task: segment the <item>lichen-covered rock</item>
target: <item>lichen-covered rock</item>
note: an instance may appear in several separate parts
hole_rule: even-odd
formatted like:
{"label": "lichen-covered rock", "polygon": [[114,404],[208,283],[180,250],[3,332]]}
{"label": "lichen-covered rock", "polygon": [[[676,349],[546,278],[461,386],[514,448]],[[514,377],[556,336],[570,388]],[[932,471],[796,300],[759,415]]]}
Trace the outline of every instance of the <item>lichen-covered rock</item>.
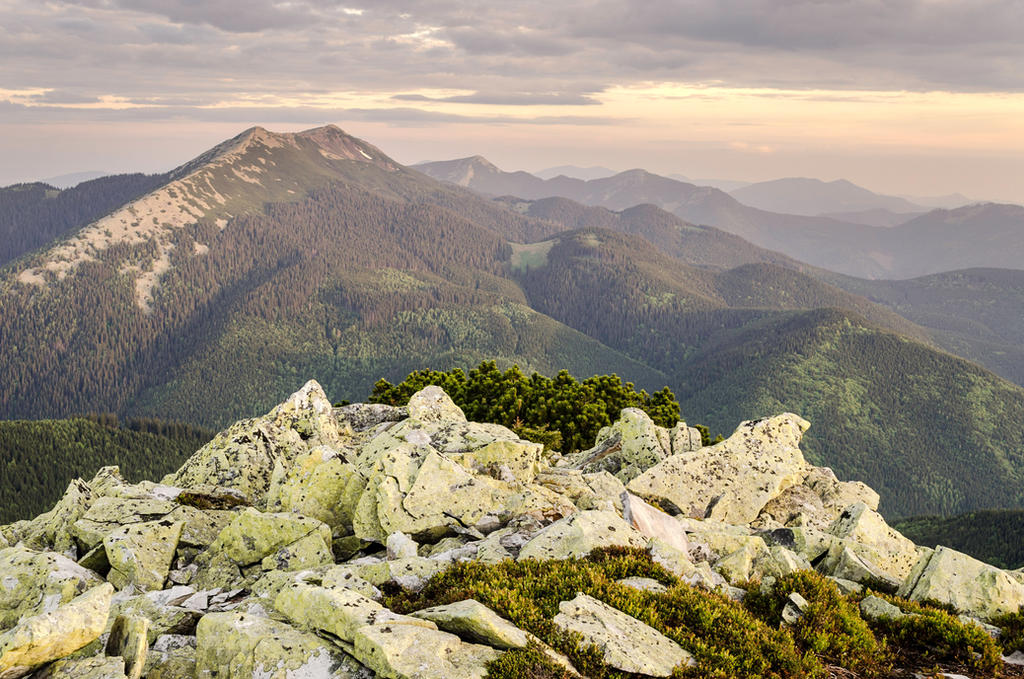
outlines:
{"label": "lichen-covered rock", "polygon": [[196,675],[196,638],[192,636],[167,634],[159,636],[154,642],[147,655],[147,659],[143,674],[147,679],[193,679]]}
{"label": "lichen-covered rock", "polygon": [[[688,431],[683,422],[683,429],[670,431],[654,424],[649,415],[639,408],[626,408],[621,411],[619,419],[609,427],[602,428],[596,439],[595,446],[572,457],[569,465],[587,472],[608,471],[624,482],[629,481],[674,453],[672,446],[673,440],[686,441],[686,451],[690,450]],[[686,432],[687,436],[682,436],[682,432]]]}
{"label": "lichen-covered rock", "polygon": [[390,560],[418,557],[418,546],[416,542],[406,534],[399,532],[395,532],[388,536],[386,542],[387,558]]}
{"label": "lichen-covered rock", "polygon": [[62,658],[90,643],[102,634],[107,621],[114,588],[105,582],[52,611],[25,618],[12,629],[0,635],[0,677],[6,679],[20,676],[45,663]]}
{"label": "lichen-covered rock", "polygon": [[125,673],[125,667],[123,658],[119,657],[95,656],[97,657],[75,657],[59,660],[44,667],[32,675],[32,679],[128,679]]}
{"label": "lichen-covered rock", "polygon": [[274,608],[300,628],[325,632],[348,643],[354,642],[358,630],[364,626],[376,624],[409,625],[436,630],[436,625],[429,621],[397,614],[353,590],[324,588],[300,582],[293,582],[281,590],[274,601]]}
{"label": "lichen-covered rock", "polygon": [[412,613],[412,617],[419,618],[433,622],[442,630],[499,649],[525,648],[531,640],[531,636],[497,614],[476,600],[469,599],[450,604],[428,608]]}
{"label": "lichen-covered rock", "polygon": [[126,525],[104,537],[103,543],[110,569],[106,579],[118,589],[123,589],[130,584],[143,591],[163,589],[185,522],[159,521]]}
{"label": "lichen-covered rock", "polygon": [[[19,532],[18,538],[24,545],[34,549],[53,551],[74,555],[76,544],[69,531],[70,527],[86,513],[95,496],[89,484],[80,479],[75,479],[70,482],[61,498],[51,510],[24,524]],[[0,547],[7,546],[0,543]]]}
{"label": "lichen-covered rock", "polygon": [[376,624],[361,627],[356,634],[354,654],[359,661],[385,679],[483,679],[486,674],[486,664],[498,658],[501,653],[487,646],[463,642],[455,635],[440,631],[408,625]]}
{"label": "lichen-covered rock", "polygon": [[621,512],[623,508],[621,497],[626,488],[621,481],[607,471],[587,473],[577,469],[557,468],[548,468],[540,472],[534,481],[549,490],[565,497],[575,504],[580,509],[601,509]]}
{"label": "lichen-covered rock", "polygon": [[532,512],[561,515],[576,510],[570,503],[536,486],[501,481],[485,476],[478,476],[426,444],[398,443],[377,458],[357,507],[353,523],[354,535],[369,541],[383,542],[393,532],[403,532],[420,541],[433,541],[458,528],[495,523],[499,526],[514,515]]}
{"label": "lichen-covered rock", "polygon": [[52,552],[37,552],[18,546],[0,550],[0,629],[6,629],[16,624],[20,618],[50,612],[104,581],[97,574],[77,564],[63,555]]}
{"label": "lichen-covered rock", "polygon": [[330,527],[318,520],[287,513],[263,513],[251,507],[235,515],[235,519],[223,529],[215,541],[195,560],[199,567],[195,583],[198,588],[226,587],[250,582],[259,576],[243,576],[243,570],[259,564],[261,570],[299,570],[332,563]]}
{"label": "lichen-covered rock", "polygon": [[918,547],[910,540],[888,525],[880,515],[863,503],[858,503],[845,509],[829,528],[827,532],[840,540],[833,545],[821,567],[825,573],[852,580],[860,581],[850,573],[839,572],[837,558],[843,554],[843,549],[847,548],[873,571],[894,582],[900,583],[908,576],[920,556]]}
{"label": "lichen-covered rock", "polygon": [[321,640],[315,634],[300,631],[287,624],[251,613],[229,612],[204,615],[197,628],[196,637],[196,679],[295,679],[301,677],[340,679],[354,678],[369,679],[370,674],[340,649]]}
{"label": "lichen-covered rock", "polygon": [[643,548],[647,546],[647,537],[627,524],[615,511],[587,510],[557,521],[546,527],[530,539],[519,552],[518,560],[531,559],[539,560],[576,558],[585,556],[598,547],[620,546]]}
{"label": "lichen-covered rock", "polygon": [[106,646],[106,656],[120,656],[124,662],[123,672],[128,679],[140,679],[146,663],[149,646],[148,634],[149,630],[149,619],[139,616],[117,616],[110,630]]}
{"label": "lichen-covered rock", "polygon": [[73,523],[70,529],[83,554],[101,544],[107,535],[127,525],[144,523],[163,519],[180,506],[172,501],[162,498],[128,498],[105,496],[96,499],[82,517]]}
{"label": "lichen-covered rock", "polygon": [[667,503],[676,507],[685,515],[696,518],[713,518],[736,524],[747,524],[755,519],[767,503],[791,486],[801,483],[810,469],[798,447],[799,441],[810,424],[796,415],[788,414],[742,423],[728,439],[712,446],[671,456],[627,483],[627,490],[657,504]]}
{"label": "lichen-covered rock", "polygon": [[342,451],[326,446],[318,446],[307,452],[300,453],[286,471],[280,466],[273,476],[268,491],[267,510],[273,512],[292,512],[320,520],[326,524],[336,533],[350,531],[356,504],[365,485],[366,481],[346,459]]}
{"label": "lichen-covered rock", "polygon": [[862,616],[865,620],[874,621],[882,619],[900,619],[908,616],[899,607],[892,604],[885,600],[873,595],[869,595],[862,599],[859,605],[859,609]]}
{"label": "lichen-covered rock", "polygon": [[484,474],[500,480],[515,481],[522,483],[530,483],[534,481],[538,469],[543,448],[542,444],[516,440],[496,440],[483,446],[464,452],[446,452],[445,454],[460,465],[476,474]]}
{"label": "lichen-covered rock", "polygon": [[316,381],[311,381],[264,417],[240,421],[223,431],[186,461],[176,473],[164,478],[165,483],[178,487],[217,486],[235,489],[245,496],[247,503],[259,507],[266,507],[266,495],[276,468],[289,467],[298,455],[318,445],[338,446],[342,439],[329,401]]}
{"label": "lichen-covered rock", "polygon": [[353,567],[361,578],[375,586],[381,586],[387,583],[398,585],[404,589],[414,591],[419,591],[430,578],[446,569],[450,565],[451,561],[440,559],[415,556],[399,559],[383,561],[373,564],[362,565]]}
{"label": "lichen-covered rock", "polygon": [[408,418],[408,409],[404,407],[398,407],[375,403],[359,403],[334,408],[333,413],[340,426],[349,426],[356,432],[362,432],[384,423],[396,422]]}
{"label": "lichen-covered rock", "polygon": [[902,597],[917,601],[936,600],[953,606],[959,611],[986,621],[1000,614],[1017,612],[1024,603],[1024,583],[1011,573],[984,563],[967,555],[939,545],[930,555],[923,557],[904,582],[898,593]]}
{"label": "lichen-covered rock", "polygon": [[580,634],[585,643],[595,646],[602,651],[604,660],[609,666],[624,671],[656,677],[669,677],[676,667],[696,664],[692,657],[676,643],[648,625],[592,597],[581,593],[573,600],[560,602],[559,612],[553,620],[555,626],[565,631]]}
{"label": "lichen-covered rock", "polygon": [[431,385],[415,393],[409,400],[407,408],[409,418],[423,422],[433,423],[442,422],[466,422],[466,418],[463,412],[439,386]]}

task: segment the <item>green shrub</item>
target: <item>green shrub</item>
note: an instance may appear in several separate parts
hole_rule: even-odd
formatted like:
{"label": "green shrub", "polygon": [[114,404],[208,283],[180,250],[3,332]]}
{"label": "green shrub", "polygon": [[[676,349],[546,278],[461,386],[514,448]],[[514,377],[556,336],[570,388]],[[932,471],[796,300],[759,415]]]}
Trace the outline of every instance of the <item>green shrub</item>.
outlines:
{"label": "green shrub", "polygon": [[485,361],[467,374],[460,369],[448,371],[420,370],[410,373],[400,384],[393,385],[383,378],[376,383],[369,398],[371,402],[400,406],[406,404],[410,396],[427,385],[440,385],[472,421],[497,423],[514,429],[524,437],[528,431],[539,437],[530,439],[563,452],[570,452],[592,446],[599,430],[615,421],[624,407],[642,408],[659,426],[673,427],[680,418],[679,405],[668,386],[652,394],[636,390],[631,382],[624,382],[616,375],[601,375],[578,381],[565,369],[551,378],[535,373],[525,376],[516,365],[502,373],[494,361]]}
{"label": "green shrub", "polygon": [[881,594],[876,594],[908,613],[916,614],[897,619],[880,619],[871,623],[873,628],[888,640],[894,650],[909,656],[917,656],[926,661],[958,663],[971,670],[991,675],[1002,667],[1001,650],[998,644],[979,626],[972,623],[965,623],[949,612],[924,604]]}
{"label": "green shrub", "polygon": [[770,625],[779,625],[782,620],[782,613],[791,592],[795,592],[806,598],[808,605],[801,618],[788,628],[802,651],[814,653],[829,663],[839,665],[867,677],[874,676],[885,669],[886,645],[876,639],[868,625],[860,616],[857,604],[841,594],[831,580],[813,571],[800,571],[778,579],[763,591],[757,586],[751,586],[744,600],[744,606],[759,619]]}
{"label": "green shrub", "polygon": [[560,666],[547,657],[539,647],[531,646],[525,649],[513,649],[504,653],[497,659],[487,664],[487,679],[572,679],[572,675],[564,668]]}
{"label": "green shrub", "polygon": [[[813,657],[801,655],[788,631],[771,628],[750,614],[742,606],[719,595],[690,587],[653,562],[648,553],[638,549],[615,548],[598,550],[582,560],[503,562],[491,565],[476,562],[460,563],[431,579],[419,593],[401,592],[388,597],[386,605],[398,613],[473,598],[568,656],[580,672],[592,678],[625,676],[605,666],[599,650],[582,645],[579,636],[561,633],[552,623],[560,602],[573,599],[582,591],[654,627],[692,653],[699,664],[694,668],[676,670],[676,676],[799,679],[818,675],[822,668]],[[616,583],[618,579],[637,576],[654,578],[670,587],[665,593],[643,592]]]}
{"label": "green shrub", "polygon": [[1005,654],[1009,654],[1015,651],[1020,651],[1024,652],[1024,613],[1019,612],[1011,614],[1005,614],[997,617],[990,622],[999,627],[1002,631],[999,641]]}

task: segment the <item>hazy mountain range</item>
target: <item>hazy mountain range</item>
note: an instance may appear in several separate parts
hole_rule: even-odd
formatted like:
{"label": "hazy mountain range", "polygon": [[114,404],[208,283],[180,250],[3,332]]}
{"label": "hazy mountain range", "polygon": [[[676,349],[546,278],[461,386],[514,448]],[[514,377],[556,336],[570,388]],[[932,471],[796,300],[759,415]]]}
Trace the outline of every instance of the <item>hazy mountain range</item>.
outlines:
{"label": "hazy mountain range", "polygon": [[[1018,268],[1024,257],[1024,207],[995,204],[970,205],[952,210],[935,210],[919,216],[909,215],[906,222],[889,228],[842,221],[829,217],[775,212],[746,205],[719,189],[698,186],[635,169],[609,177],[587,181],[565,177],[544,180],[524,172],[504,172],[478,155],[470,158],[417,165],[419,170],[435,178],[460,185],[490,196],[512,195],[528,199],[558,196],[615,210],[650,202],[692,223],[714,226],[738,235],[759,246],[783,252],[799,260],[837,272],[865,278],[907,278],[956,269],[984,266]],[[904,199],[879,196],[867,201],[865,190],[845,184],[834,187],[816,180],[798,180],[796,185],[816,189],[815,198],[803,197],[801,209],[829,205],[836,210],[851,207],[888,211]],[[794,200],[793,179],[774,184],[773,204]],[[839,193],[846,197],[841,201],[833,197]],[[753,185],[736,191],[752,191]]]}
{"label": "hazy mountain range", "polygon": [[[397,380],[413,369],[467,367],[487,358],[550,374],[564,368],[579,376],[614,372],[650,390],[669,385],[683,404],[684,418],[726,433],[740,420],[789,410],[814,422],[805,442],[810,459],[833,466],[842,477],[863,478],[883,493],[883,510],[894,516],[1024,504],[1023,389],[937,347],[942,299],[971,298],[976,279],[951,276],[916,303],[903,288],[831,274],[712,226],[698,226],[635,198],[679,190],[680,182],[637,171],[590,182],[502,173],[483,161],[448,163],[445,179],[500,188],[515,183],[527,196],[496,200],[404,167],[370,144],[329,126],[290,135],[250,129],[164,176],[123,176],[126,202],[97,219],[66,211],[73,226],[48,235],[44,247],[23,253],[0,270],[0,415],[10,418],[60,417],[89,411],[158,416],[211,427],[270,408],[312,375],[337,399],[363,399],[379,376]],[[982,292],[959,334],[966,342],[1013,343],[1015,327],[986,317]],[[49,223],[39,206],[64,205],[52,186],[20,204],[20,231],[36,232]],[[571,187],[590,202],[608,202],[613,210],[560,198],[528,199],[552,184]],[[719,202],[729,210],[751,210],[720,191],[690,187],[693,204]],[[1012,309],[1016,279],[987,278]]]}

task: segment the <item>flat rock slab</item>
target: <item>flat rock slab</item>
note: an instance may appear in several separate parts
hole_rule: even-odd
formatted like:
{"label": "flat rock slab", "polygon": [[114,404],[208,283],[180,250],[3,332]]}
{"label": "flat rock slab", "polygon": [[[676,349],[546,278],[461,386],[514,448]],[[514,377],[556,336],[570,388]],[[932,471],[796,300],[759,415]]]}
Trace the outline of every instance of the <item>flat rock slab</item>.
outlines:
{"label": "flat rock slab", "polygon": [[676,666],[696,664],[692,656],[675,642],[648,625],[592,597],[581,593],[573,600],[560,602],[559,612],[553,620],[555,626],[565,631],[578,633],[584,637],[584,641],[601,649],[608,665],[619,670],[656,677],[669,677]]}
{"label": "flat rock slab", "polygon": [[376,624],[363,627],[356,634],[354,654],[356,659],[377,673],[378,677],[390,679],[483,679],[486,675],[486,664],[498,658],[501,652],[486,646],[462,642],[457,636],[445,632],[408,625]]}
{"label": "flat rock slab", "polygon": [[615,511],[601,510],[586,510],[550,524],[530,540],[522,549],[518,557],[519,561],[530,558],[543,560],[584,557],[596,548],[614,546],[646,548],[648,541],[644,535],[630,526]]}
{"label": "flat rock slab", "polygon": [[525,648],[531,639],[528,634],[476,600],[469,599],[450,604],[428,608],[412,613],[413,617],[431,621],[443,630],[497,648],[506,649]]}
{"label": "flat rock slab", "polygon": [[143,591],[161,590],[166,581],[185,523],[166,520],[126,525],[105,536],[103,543],[111,569],[107,579],[119,589],[123,589],[130,584]]}
{"label": "flat rock slab", "polygon": [[196,631],[196,679],[250,679],[257,677],[272,679],[325,678],[329,679],[370,676],[361,666],[333,645],[323,641],[314,634],[300,631],[285,623],[249,613],[232,612],[208,614],[201,619]]}

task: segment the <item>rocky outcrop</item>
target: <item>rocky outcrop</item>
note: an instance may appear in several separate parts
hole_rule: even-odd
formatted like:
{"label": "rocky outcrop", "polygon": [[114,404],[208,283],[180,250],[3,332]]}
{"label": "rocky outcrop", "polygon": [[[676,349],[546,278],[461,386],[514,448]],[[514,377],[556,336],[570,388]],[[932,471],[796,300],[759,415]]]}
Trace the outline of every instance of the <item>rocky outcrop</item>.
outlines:
{"label": "rocky outcrop", "polygon": [[668,457],[699,449],[701,445],[700,431],[687,426],[685,422],[679,422],[672,430],[655,425],[648,414],[639,408],[627,408],[621,411],[620,417],[614,424],[599,431],[594,447],[570,458],[570,466],[585,472],[607,471],[626,483]]}
{"label": "rocky outcrop", "polygon": [[[809,465],[797,446],[808,423],[790,414],[744,423],[724,442],[701,448],[699,432],[683,424],[659,428],[640,410],[626,409],[616,423],[602,430],[593,449],[552,462],[542,448],[500,425],[473,422],[437,387],[416,393],[405,408],[362,403],[333,409],[319,385],[312,381],[266,415],[233,424],[160,483],[126,483],[115,467],[101,469],[91,481],[75,480],[51,512],[0,529],[0,679],[24,675],[72,679],[176,679],[248,677],[484,677],[488,663],[515,649],[537,648],[574,675],[570,661],[481,602],[467,599],[402,616],[385,606],[383,592],[415,592],[456,563],[575,559],[609,547],[639,548],[681,582],[739,598],[738,583],[770,579],[812,568],[832,577],[842,591],[884,588],[916,600],[939,600],[983,621],[1024,604],[1024,578],[947,549],[921,549],[887,525],[877,511],[878,495],[861,483],[838,480],[830,470]],[[544,623],[581,636],[615,670],[661,677],[693,661],[685,648],[605,602],[580,594]],[[649,578],[623,578],[618,587],[665,593],[665,584]],[[794,625],[808,606],[793,592],[783,617]],[[897,615],[870,596],[863,603],[864,617]]]}
{"label": "rocky outcrop", "polygon": [[731,437],[713,446],[672,456],[645,471],[627,484],[628,491],[653,503],[674,508],[684,515],[696,518],[712,518],[732,523],[747,524],[754,520],[766,505],[788,488],[801,483],[811,470],[798,447],[803,433],[810,424],[792,413],[775,417],[742,423]]}
{"label": "rocky outcrop", "polygon": [[948,548],[940,546],[917,563],[912,572],[903,582],[898,595],[917,601],[933,600],[943,602],[983,620],[988,620],[1000,614],[1017,612],[1024,603],[1024,581],[1019,573],[1013,573],[991,566],[969,556]]}

